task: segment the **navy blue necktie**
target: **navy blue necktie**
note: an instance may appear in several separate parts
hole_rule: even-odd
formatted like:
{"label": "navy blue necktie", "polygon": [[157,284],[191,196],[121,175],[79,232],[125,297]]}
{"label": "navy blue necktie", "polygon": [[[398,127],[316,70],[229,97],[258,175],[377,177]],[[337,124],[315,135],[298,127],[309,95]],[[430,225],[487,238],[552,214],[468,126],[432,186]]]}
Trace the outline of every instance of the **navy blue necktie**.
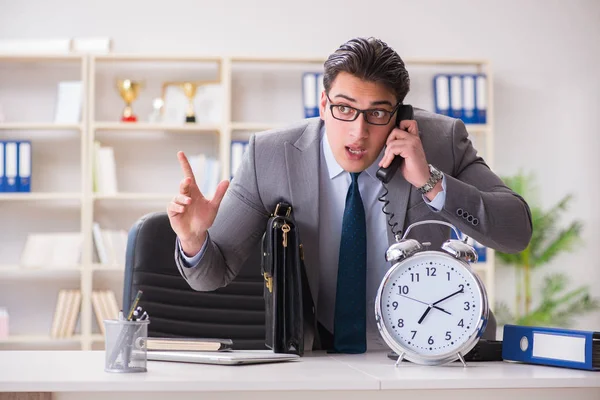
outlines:
{"label": "navy blue necktie", "polygon": [[357,181],[360,173],[351,173],[352,181],[348,190],[343,218],[339,258],[334,321],[334,336],[333,351],[340,353],[361,353],[366,352],[366,231],[365,212]]}

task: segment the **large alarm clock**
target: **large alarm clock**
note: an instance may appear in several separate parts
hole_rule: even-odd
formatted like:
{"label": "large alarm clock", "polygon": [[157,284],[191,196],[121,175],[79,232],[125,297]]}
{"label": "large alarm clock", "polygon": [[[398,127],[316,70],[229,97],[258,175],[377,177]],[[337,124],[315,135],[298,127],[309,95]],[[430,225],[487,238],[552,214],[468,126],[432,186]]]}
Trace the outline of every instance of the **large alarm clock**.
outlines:
{"label": "large alarm clock", "polygon": [[431,223],[447,225],[455,231],[456,237],[460,237],[456,228],[447,222],[434,220],[428,220],[411,224],[402,237],[386,251],[386,261],[393,264],[384,276],[377,292],[375,307],[376,322],[381,335],[387,345],[399,355],[396,367],[404,359],[423,365],[440,365],[459,360],[465,365],[463,356],[477,344],[486,326],[489,313],[488,301],[484,285],[470,264],[477,261],[477,251],[467,243],[468,237],[463,240],[450,239],[445,242],[440,249],[429,249],[430,243],[421,243],[414,239],[406,239],[410,231],[414,226]]}

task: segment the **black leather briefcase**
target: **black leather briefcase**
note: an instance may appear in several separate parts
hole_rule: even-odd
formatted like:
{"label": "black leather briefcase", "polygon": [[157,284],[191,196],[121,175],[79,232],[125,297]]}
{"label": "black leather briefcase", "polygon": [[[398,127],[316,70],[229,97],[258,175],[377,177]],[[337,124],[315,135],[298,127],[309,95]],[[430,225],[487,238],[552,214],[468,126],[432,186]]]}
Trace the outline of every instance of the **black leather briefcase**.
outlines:
{"label": "black leather briefcase", "polygon": [[304,351],[304,333],[305,326],[314,326],[314,303],[308,285],[303,258],[303,251],[296,223],[293,218],[291,205],[282,202],[278,204],[274,212],[268,220],[267,227],[262,240],[262,271],[265,281],[264,291],[266,326],[266,336],[265,345],[276,353],[289,353],[303,355]]}

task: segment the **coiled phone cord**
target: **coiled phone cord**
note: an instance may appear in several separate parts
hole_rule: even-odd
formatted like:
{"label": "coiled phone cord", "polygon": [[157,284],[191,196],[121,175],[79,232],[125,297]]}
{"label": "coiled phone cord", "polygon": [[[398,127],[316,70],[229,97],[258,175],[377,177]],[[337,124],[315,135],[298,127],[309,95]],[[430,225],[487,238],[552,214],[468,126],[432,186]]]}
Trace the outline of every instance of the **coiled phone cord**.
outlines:
{"label": "coiled phone cord", "polygon": [[382,211],[387,217],[387,223],[390,228],[393,235],[396,241],[398,241],[401,239],[402,231],[398,229],[398,222],[391,222],[394,218],[394,213],[387,209],[390,202],[387,198],[389,192],[385,183],[381,183],[385,192],[377,199],[383,203]]}

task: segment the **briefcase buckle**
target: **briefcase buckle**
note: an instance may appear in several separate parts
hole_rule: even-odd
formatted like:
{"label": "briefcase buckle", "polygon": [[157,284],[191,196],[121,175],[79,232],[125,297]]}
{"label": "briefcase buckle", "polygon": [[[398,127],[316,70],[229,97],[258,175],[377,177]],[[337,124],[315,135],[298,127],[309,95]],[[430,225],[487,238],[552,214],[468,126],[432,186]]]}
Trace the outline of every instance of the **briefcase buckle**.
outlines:
{"label": "briefcase buckle", "polygon": [[266,272],[264,272],[263,275],[265,280],[265,284],[270,293],[272,293],[273,289],[273,278]]}

